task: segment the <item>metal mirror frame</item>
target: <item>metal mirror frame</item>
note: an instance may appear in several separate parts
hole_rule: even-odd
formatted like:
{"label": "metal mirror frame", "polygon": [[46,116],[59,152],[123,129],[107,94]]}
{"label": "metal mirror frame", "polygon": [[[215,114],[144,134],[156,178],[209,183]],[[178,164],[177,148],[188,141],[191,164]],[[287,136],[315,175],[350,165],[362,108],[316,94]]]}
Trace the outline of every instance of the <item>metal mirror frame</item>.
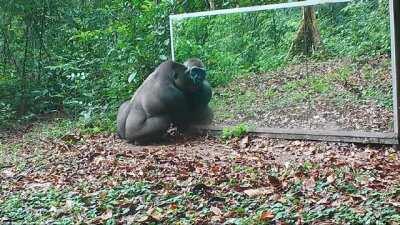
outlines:
{"label": "metal mirror frame", "polygon": [[[389,6],[391,34],[391,49],[392,71],[393,103],[393,132],[372,132],[350,131],[309,130],[305,129],[260,128],[251,129],[249,133],[256,133],[260,135],[273,138],[292,139],[328,141],[344,142],[367,143],[388,144],[399,145],[400,124],[399,123],[400,112],[399,108],[400,66],[400,4],[399,0],[389,0]],[[351,2],[351,0],[308,0],[305,1],[286,3],[265,5],[227,9],[170,15],[169,19],[170,27],[170,34],[171,54],[172,60],[175,60],[174,32],[173,27],[173,22],[190,18],[202,17],[240,13],[263,11],[277,9],[311,6],[315,6],[323,4],[336,3]],[[225,127],[219,126],[197,126],[196,129],[200,131],[219,132]]]}

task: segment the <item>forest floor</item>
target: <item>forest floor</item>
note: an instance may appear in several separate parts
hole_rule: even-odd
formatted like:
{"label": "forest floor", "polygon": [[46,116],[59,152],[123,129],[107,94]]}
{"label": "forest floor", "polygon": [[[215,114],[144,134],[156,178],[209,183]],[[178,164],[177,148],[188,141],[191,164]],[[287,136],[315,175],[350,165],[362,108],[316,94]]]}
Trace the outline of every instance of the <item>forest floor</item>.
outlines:
{"label": "forest floor", "polygon": [[391,65],[390,60],[386,55],[374,58],[355,61],[350,59],[334,59],[326,61],[309,62],[290,66],[271,72],[263,74],[250,74],[236,78],[226,86],[215,89],[211,105],[215,114],[215,123],[223,126],[241,123],[257,127],[292,128],[367,131],[389,132],[393,130],[392,90]]}
{"label": "forest floor", "polygon": [[400,153],[387,146],[377,146],[301,141],[278,140],[252,136],[245,136],[228,140],[208,136],[186,137],[179,135],[171,136],[169,142],[141,147],[132,145],[118,139],[112,134],[84,135],[74,129],[66,129],[56,123],[47,123],[28,127],[22,131],[0,134],[0,224],[7,224],[282,224],[400,224]]}

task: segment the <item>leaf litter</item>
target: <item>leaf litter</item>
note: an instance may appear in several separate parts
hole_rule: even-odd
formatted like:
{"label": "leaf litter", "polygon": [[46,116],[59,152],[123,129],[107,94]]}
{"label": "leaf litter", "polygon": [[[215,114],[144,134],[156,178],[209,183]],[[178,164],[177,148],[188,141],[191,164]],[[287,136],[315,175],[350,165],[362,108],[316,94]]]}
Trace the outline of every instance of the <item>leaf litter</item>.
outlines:
{"label": "leaf litter", "polygon": [[[146,146],[134,146],[118,139],[113,135],[82,135],[78,133],[60,138],[43,138],[33,143],[26,143],[22,137],[8,139],[7,143],[19,142],[22,147],[16,156],[18,162],[25,165],[21,168],[16,164],[0,168],[0,218],[3,223],[20,222],[25,218],[13,217],[13,213],[4,210],[17,195],[25,199],[25,209],[54,222],[59,218],[68,218],[74,223],[99,224],[112,220],[120,224],[179,224],[185,221],[191,224],[252,224],[256,222],[283,224],[325,223],[338,224],[355,220],[363,222],[370,213],[375,213],[372,221],[384,221],[389,224],[398,224],[400,208],[400,153],[387,146],[357,145],[352,144],[281,140],[250,136],[223,141],[213,137],[195,136],[185,137],[176,135],[169,142]],[[58,190],[69,197],[46,210],[34,208],[28,197],[40,192],[51,193],[52,190]],[[81,207],[81,213],[73,212],[75,207]],[[54,212],[49,216],[45,211]]]}
{"label": "leaf litter", "polygon": [[390,57],[385,55],[379,57],[363,60],[345,59],[334,59],[323,62],[308,61],[286,67],[278,70],[265,73],[240,76],[227,85],[215,88],[211,104],[215,114],[214,125],[226,126],[243,123],[257,127],[287,128],[343,130],[347,131],[351,130],[389,132],[393,131],[392,87]]}

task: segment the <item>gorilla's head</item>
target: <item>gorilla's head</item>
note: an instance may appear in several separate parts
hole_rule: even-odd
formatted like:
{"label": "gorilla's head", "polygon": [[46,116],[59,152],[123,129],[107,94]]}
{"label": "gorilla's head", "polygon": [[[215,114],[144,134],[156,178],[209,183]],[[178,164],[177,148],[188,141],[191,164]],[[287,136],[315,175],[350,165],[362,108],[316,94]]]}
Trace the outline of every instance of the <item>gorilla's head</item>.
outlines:
{"label": "gorilla's head", "polygon": [[198,86],[196,83],[196,79],[190,69],[189,69],[184,65],[177,63],[174,64],[173,73],[174,85],[179,89],[184,92],[194,92],[198,90]]}
{"label": "gorilla's head", "polygon": [[191,58],[184,62],[184,64],[187,68],[186,73],[188,73],[193,82],[194,85],[197,90],[201,88],[202,86],[202,84],[206,77],[206,71],[203,63],[200,59],[196,58]]}

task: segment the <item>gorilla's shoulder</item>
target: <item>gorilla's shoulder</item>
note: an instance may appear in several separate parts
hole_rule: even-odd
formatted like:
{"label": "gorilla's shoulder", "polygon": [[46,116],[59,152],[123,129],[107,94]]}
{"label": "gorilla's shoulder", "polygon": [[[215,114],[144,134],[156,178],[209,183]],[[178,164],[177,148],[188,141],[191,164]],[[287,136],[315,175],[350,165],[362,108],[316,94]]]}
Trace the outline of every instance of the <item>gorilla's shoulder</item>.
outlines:
{"label": "gorilla's shoulder", "polygon": [[149,77],[152,77],[149,79],[154,80],[151,82],[163,82],[163,81],[172,79],[171,75],[179,69],[182,70],[182,65],[171,60],[167,60],[160,64],[155,70]]}
{"label": "gorilla's shoulder", "polygon": [[158,66],[161,67],[171,67],[175,64],[177,63],[171,60],[168,60],[163,62]]}

